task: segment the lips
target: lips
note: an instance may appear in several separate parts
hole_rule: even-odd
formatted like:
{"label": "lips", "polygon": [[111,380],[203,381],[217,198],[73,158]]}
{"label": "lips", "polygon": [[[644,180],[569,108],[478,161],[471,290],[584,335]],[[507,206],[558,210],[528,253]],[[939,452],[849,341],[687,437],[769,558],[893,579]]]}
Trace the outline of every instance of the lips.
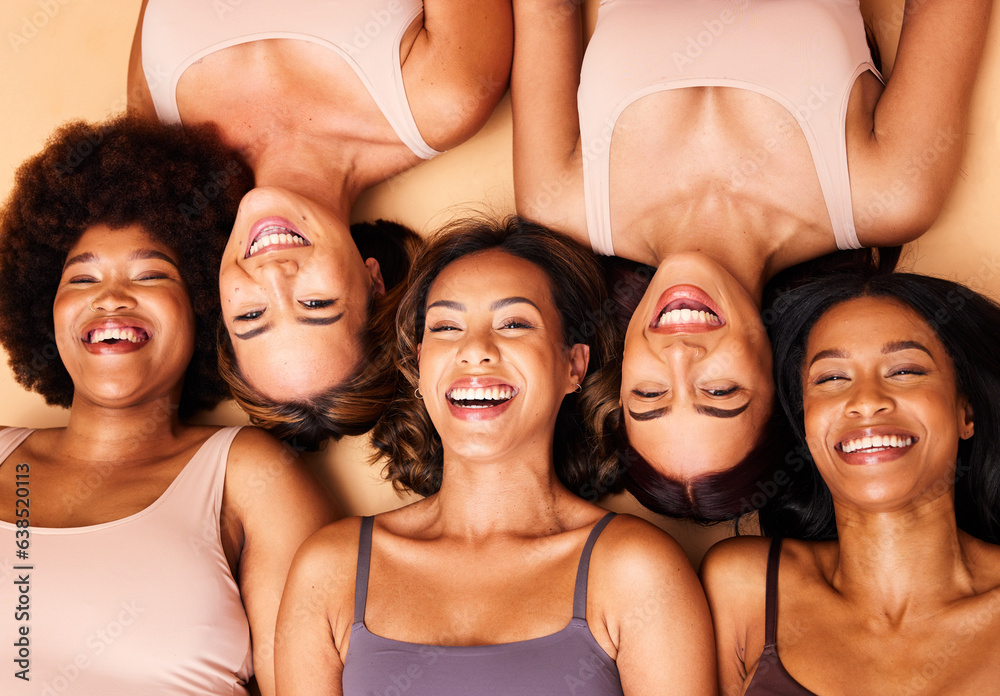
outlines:
{"label": "lips", "polygon": [[851,465],[869,465],[892,461],[901,457],[908,452],[919,439],[916,435],[907,431],[889,426],[881,426],[855,431],[844,434],[834,448],[842,460]]}
{"label": "lips", "polygon": [[647,329],[658,334],[688,334],[710,332],[718,329],[725,325],[725,320],[717,305],[709,295],[696,286],[686,285],[678,285],[667,289],[662,293],[655,306],[655,310]]}
{"label": "lips", "polygon": [[150,340],[152,336],[148,327],[132,318],[124,317],[120,318],[107,318],[87,325],[81,334],[80,339],[87,351],[93,354],[118,354],[131,352],[142,349]]}
{"label": "lips", "polygon": [[499,379],[478,377],[459,380],[450,386],[445,395],[450,411],[456,418],[469,421],[482,421],[496,418],[504,412],[519,393],[517,388]]}
{"label": "lips", "polygon": [[252,226],[247,241],[244,258],[248,258],[269,252],[303,247],[311,245],[310,241],[286,218],[272,216],[259,220]]}

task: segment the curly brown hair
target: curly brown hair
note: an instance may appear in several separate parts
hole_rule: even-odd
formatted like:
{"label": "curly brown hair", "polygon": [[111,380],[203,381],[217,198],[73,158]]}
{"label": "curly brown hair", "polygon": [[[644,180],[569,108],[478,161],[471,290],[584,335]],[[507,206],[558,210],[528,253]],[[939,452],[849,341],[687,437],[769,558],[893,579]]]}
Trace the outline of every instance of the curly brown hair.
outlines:
{"label": "curly brown hair", "polygon": [[425,496],[438,492],[442,482],[443,454],[441,441],[421,400],[413,393],[419,381],[416,346],[422,341],[428,288],[449,263],[468,255],[495,249],[533,263],[548,275],[554,303],[561,319],[564,343],[568,346],[579,343],[590,345],[588,371],[580,394],[570,394],[563,400],[556,423],[553,449],[557,476],[570,491],[593,501],[606,491],[620,489],[618,456],[594,458],[595,440],[585,423],[598,417],[590,412],[599,405],[589,396],[595,375],[610,356],[614,345],[609,321],[612,314],[599,265],[593,254],[563,235],[513,216],[503,220],[471,219],[455,222],[441,231],[415,261],[406,295],[402,298],[397,315],[397,333],[394,356],[399,373],[396,396],[372,432],[372,441],[378,452],[377,458],[386,458],[385,475],[400,490],[410,489]]}
{"label": "curly brown hair", "polygon": [[373,296],[367,308],[368,319],[358,339],[362,356],[348,377],[338,385],[310,397],[281,401],[267,398],[251,387],[239,367],[229,334],[221,320],[218,329],[219,372],[229,387],[233,398],[253,424],[266,429],[298,450],[317,451],[326,440],[367,433],[377,422],[395,392],[396,376],[390,347],[395,341],[396,308],[405,289],[405,280],[412,259],[421,243],[420,238],[409,228],[394,222],[378,220],[373,223],[364,222],[351,225],[351,235],[363,259],[371,257],[378,259],[385,284],[389,291],[385,296]]}
{"label": "curly brown hair", "polygon": [[75,387],[56,350],[53,320],[53,303],[67,253],[87,229],[102,224],[114,229],[135,225],[176,253],[181,276],[186,283],[196,319],[194,355],[185,375],[179,411],[183,415],[218,404],[227,394],[216,367],[215,330],[219,320],[218,271],[222,253],[242,197],[252,184],[252,174],[241,157],[223,144],[211,127],[181,129],[125,116],[100,123],[74,122],[61,127],[50,138],[44,150],[24,163],[17,171],[15,187],[0,216],[0,342],[8,352],[10,365],[19,384],[42,395],[49,405],[70,407]]}

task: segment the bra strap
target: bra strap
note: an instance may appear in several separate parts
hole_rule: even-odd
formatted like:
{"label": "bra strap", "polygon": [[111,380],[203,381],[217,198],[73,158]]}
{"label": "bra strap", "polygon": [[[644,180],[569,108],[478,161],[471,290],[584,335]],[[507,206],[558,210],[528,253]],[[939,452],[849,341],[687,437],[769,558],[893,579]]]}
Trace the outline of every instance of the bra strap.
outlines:
{"label": "bra strap", "polygon": [[597,522],[591,530],[580,557],[574,592],[574,599],[573,618],[586,619],[587,594],[590,558],[593,547],[602,531],[617,513],[609,512]]}
{"label": "bra strap", "polygon": [[777,599],[779,565],[782,543],[782,538],[774,538],[771,543],[768,556],[766,576],[765,621],[765,647],[772,647],[776,645]]}
{"label": "bra strap", "polygon": [[363,623],[365,613],[369,575],[373,521],[373,516],[366,516],[361,519],[358,556],[356,575],[355,598],[354,623]]}

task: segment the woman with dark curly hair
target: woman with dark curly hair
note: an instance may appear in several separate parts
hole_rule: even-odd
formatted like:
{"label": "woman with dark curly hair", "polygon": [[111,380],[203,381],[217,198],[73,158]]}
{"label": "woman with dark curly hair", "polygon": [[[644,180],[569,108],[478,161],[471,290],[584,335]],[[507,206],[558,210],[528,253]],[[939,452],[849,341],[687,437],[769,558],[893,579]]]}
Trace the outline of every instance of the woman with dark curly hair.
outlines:
{"label": "woman with dark curly hair", "polygon": [[871,694],[925,693],[978,694],[995,692],[1000,670],[997,661],[986,657],[1000,637],[1000,444],[1000,360],[996,349],[1000,306],[955,282],[911,274],[848,275],[822,279],[790,292],[774,328],[776,384],[780,401],[810,456],[786,467],[790,481],[761,513],[762,527],[776,539],[742,538],[723,542],[708,553],[702,571],[715,623],[721,686],[728,694],[856,694],[860,683]]}
{"label": "woman with dark curly hair", "polygon": [[[392,366],[384,361],[384,339],[391,339],[391,321],[373,315],[384,304],[390,318],[395,308],[384,295],[393,280],[385,274],[386,254],[408,244],[398,228],[350,230],[349,220],[354,203],[364,191],[472,137],[486,121],[507,88],[513,36],[510,0],[366,0],[350,2],[247,0],[234,4],[166,0],[144,0],[130,58],[130,109],[166,123],[216,123],[224,139],[247,156],[257,184],[244,198],[223,259],[220,286],[226,335],[222,337],[223,375],[254,422],[310,448],[327,436],[356,435],[370,430],[390,396]],[[386,244],[372,244],[377,232]],[[376,398],[356,399],[359,392]]]}
{"label": "woman with dark curly hair", "polygon": [[0,429],[0,539],[10,552],[4,572],[19,583],[4,582],[0,597],[10,609],[0,620],[5,635],[17,638],[16,670],[3,673],[4,693],[40,693],[223,694],[246,693],[253,674],[262,694],[273,694],[273,634],[279,597],[294,550],[307,535],[332,518],[330,505],[297,456],[261,430],[190,425],[187,420],[194,410],[213,406],[224,398],[225,389],[215,370],[216,276],[225,231],[251,178],[237,153],[223,147],[210,129],[183,130],[122,117],[102,124],[73,123],[57,131],[43,152],[22,165],[0,223],[0,337],[18,381],[53,404],[71,408],[67,427],[42,430]]}
{"label": "woman with dark curly hair", "polygon": [[681,549],[665,534],[638,519],[610,514],[577,496],[582,486],[611,483],[617,463],[588,458],[589,440],[575,412],[578,388],[585,400],[590,372],[608,357],[605,295],[595,258],[568,240],[537,226],[511,219],[505,223],[467,222],[434,239],[420,257],[400,309],[398,344],[402,399],[391,406],[374,433],[391,481],[428,497],[401,510],[330,526],[307,541],[296,558],[282,602],[278,629],[277,682],[287,694],[383,694],[405,681],[408,695],[523,693],[661,694],[665,683],[676,694],[714,694],[709,618],[702,593]]}

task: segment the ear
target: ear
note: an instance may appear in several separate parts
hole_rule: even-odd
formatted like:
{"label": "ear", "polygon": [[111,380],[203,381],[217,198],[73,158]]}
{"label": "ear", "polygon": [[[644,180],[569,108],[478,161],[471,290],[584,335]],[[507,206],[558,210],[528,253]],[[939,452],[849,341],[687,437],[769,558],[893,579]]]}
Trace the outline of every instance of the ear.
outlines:
{"label": "ear", "polygon": [[962,417],[962,424],[960,427],[960,435],[961,439],[968,439],[972,437],[974,433],[974,422],[972,405],[966,397],[962,396],[960,400],[959,405],[962,410],[961,419]]}
{"label": "ear", "polygon": [[572,346],[569,350],[570,372],[571,385],[567,393],[575,392],[586,376],[590,352],[590,346],[578,343]]}
{"label": "ear", "polygon": [[421,353],[422,347],[422,343],[418,343],[416,349],[416,353],[417,363],[419,364]]}
{"label": "ear", "polygon": [[385,295],[386,289],[378,261],[374,258],[370,257],[364,263],[372,280],[372,289],[374,295]]}

